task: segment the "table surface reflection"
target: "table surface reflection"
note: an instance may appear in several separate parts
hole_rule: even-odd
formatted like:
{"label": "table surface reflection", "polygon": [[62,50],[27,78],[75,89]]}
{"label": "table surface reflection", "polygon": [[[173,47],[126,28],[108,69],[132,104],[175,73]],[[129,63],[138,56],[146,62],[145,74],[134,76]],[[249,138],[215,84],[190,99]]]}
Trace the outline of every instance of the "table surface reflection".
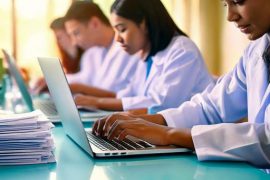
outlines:
{"label": "table surface reflection", "polygon": [[159,179],[205,179],[209,180],[224,179],[270,179],[270,175],[245,163],[231,162],[199,162],[194,154],[184,154],[143,157],[113,158],[115,159],[94,159],[88,155],[72,142],[65,134],[61,125],[56,125],[53,131],[56,147],[55,154],[57,163],[36,165],[12,166],[0,166],[0,180],[12,180],[16,179],[25,180],[73,180],[84,180],[88,179],[92,180],[129,179],[141,179],[139,180],[148,179]]}

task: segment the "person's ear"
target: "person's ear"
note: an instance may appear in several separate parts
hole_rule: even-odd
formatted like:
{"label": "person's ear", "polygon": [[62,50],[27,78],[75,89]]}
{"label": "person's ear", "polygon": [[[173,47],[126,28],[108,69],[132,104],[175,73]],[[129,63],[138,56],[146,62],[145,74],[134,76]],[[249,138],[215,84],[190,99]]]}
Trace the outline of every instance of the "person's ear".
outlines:
{"label": "person's ear", "polygon": [[91,27],[91,28],[96,29],[99,27],[101,22],[100,23],[100,19],[94,16],[89,20],[88,25],[92,26]]}
{"label": "person's ear", "polygon": [[139,26],[141,30],[144,30],[142,31],[146,34],[148,34],[148,26],[147,28],[145,18],[140,24]]}

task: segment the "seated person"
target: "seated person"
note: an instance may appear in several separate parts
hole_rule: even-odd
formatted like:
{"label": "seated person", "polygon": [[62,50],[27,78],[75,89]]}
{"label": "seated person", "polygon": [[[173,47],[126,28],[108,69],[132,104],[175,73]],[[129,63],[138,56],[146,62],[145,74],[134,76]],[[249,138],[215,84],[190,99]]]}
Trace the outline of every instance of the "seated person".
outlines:
{"label": "seated person", "polygon": [[65,73],[70,74],[77,73],[80,69],[80,62],[83,51],[81,48],[73,44],[71,37],[67,34],[65,27],[65,22],[64,17],[61,17],[56,19],[51,23],[50,27],[53,31],[55,35],[57,44],[60,52],[60,59],[62,63]]}
{"label": "seated person", "polygon": [[[60,17],[52,21],[50,25],[50,27],[54,33],[56,40],[57,46],[59,50],[60,54],[60,59],[62,63],[65,73],[70,74],[77,73],[80,69],[80,61],[83,51],[82,49],[74,45],[73,45],[72,41],[70,37],[67,33],[65,29],[64,21],[64,17]],[[43,77],[39,78],[35,84],[33,89],[36,94],[41,92],[47,90],[46,82],[45,81]]]}
{"label": "seated person", "polygon": [[[191,96],[204,90],[208,85],[213,83],[213,79],[207,70],[202,57],[197,47],[176,25],[160,1],[145,1],[141,0],[137,1],[129,0],[124,1],[115,1],[111,9],[111,22],[116,32],[115,38],[121,45],[123,49],[131,55],[137,53],[142,60],[140,61],[133,80],[128,87],[116,93],[112,93],[112,99],[105,96],[101,97],[101,92],[97,98],[93,94],[83,95],[77,95],[75,99],[77,105],[89,107],[94,107],[99,109],[121,111],[121,110],[144,109],[145,112],[154,113],[161,110],[173,107],[177,107],[182,103],[190,99]],[[87,92],[82,93],[87,94]]]}
{"label": "seated person", "polygon": [[96,96],[103,95],[109,97],[113,96],[117,92],[127,87],[127,85],[131,82],[138,63],[138,57],[129,55],[129,54],[122,50],[120,44],[115,41],[114,38],[115,33],[108,19],[101,10],[97,4],[87,1],[75,1],[68,10],[65,16],[65,26],[68,33],[72,39],[74,44],[85,50],[85,52],[82,57],[81,68],[80,72],[73,74],[68,74],[67,78],[71,86],[72,93],[82,93],[86,90]]}
{"label": "seated person", "polygon": [[[136,116],[127,114],[116,114],[110,117],[102,119],[94,124],[93,132],[97,135],[104,136],[110,139],[117,138],[120,140],[129,135],[137,137],[157,145],[176,145],[195,149],[197,156],[200,161],[210,160],[221,161],[245,161],[261,168],[270,168],[270,89],[269,85],[270,79],[270,23],[269,19],[270,13],[270,1],[266,0],[249,0],[241,1],[223,0],[228,10],[228,21],[234,22],[241,31],[246,34],[248,39],[253,41],[246,49],[239,62],[232,71],[220,78],[214,87],[194,96],[191,100],[184,103],[177,108],[162,111],[155,115]],[[238,119],[248,116],[248,122],[240,123],[235,123]]]}

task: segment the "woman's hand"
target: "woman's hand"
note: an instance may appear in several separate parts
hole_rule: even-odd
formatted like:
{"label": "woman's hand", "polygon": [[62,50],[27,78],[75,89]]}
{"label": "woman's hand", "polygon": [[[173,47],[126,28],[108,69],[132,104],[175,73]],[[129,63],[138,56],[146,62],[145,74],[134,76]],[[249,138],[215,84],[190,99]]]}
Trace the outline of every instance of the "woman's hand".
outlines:
{"label": "woman's hand", "polygon": [[105,135],[105,133],[114,122],[119,119],[126,120],[131,120],[135,118],[136,117],[132,115],[124,112],[122,113],[116,113],[111,115],[100,119],[94,123],[93,128],[93,132],[95,135],[104,137]]}
{"label": "woman's hand", "polygon": [[154,115],[146,115],[142,116],[140,115],[136,115],[132,113],[126,112],[122,112],[120,113],[115,113],[109,116],[102,118],[95,122],[95,123],[93,127],[93,132],[95,132],[95,134],[100,136],[104,136],[104,132],[108,131],[108,130],[116,120],[130,120],[139,119],[143,119],[152,123],[166,126],[167,125],[163,122],[165,121],[162,115],[158,114]]}
{"label": "woman's hand", "polygon": [[152,119],[154,117],[160,118],[161,115],[152,115],[150,120],[146,120],[135,115],[127,113],[119,113],[103,118],[94,123],[93,132],[95,135],[110,139],[111,140],[115,138],[122,140],[128,135],[130,135],[146,141],[152,144],[157,145],[176,145],[190,148],[194,148],[190,129],[179,129],[168,127],[164,125],[159,124],[160,120],[155,123]]}
{"label": "woman's hand", "polygon": [[32,88],[31,87],[31,92],[34,94],[40,94],[40,93],[48,91],[48,88],[46,82],[44,78],[39,78],[34,84]]}
{"label": "woman's hand", "polygon": [[169,145],[170,143],[169,139],[168,138],[169,132],[171,128],[146,121],[142,119],[133,117],[126,114],[118,114],[116,118],[116,116],[110,116],[106,118],[104,118],[96,122],[93,129],[94,134],[102,136],[107,138],[111,140],[115,138],[122,140],[128,135],[130,135],[146,141],[152,144],[159,145]]}

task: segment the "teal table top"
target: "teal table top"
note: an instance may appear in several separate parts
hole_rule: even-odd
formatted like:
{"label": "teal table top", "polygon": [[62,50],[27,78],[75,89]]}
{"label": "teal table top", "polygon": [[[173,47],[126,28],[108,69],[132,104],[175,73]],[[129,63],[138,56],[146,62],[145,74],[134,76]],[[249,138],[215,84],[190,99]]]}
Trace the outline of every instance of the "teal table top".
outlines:
{"label": "teal table top", "polygon": [[72,141],[66,136],[61,125],[57,125],[54,129],[53,132],[56,145],[55,154],[57,162],[58,163],[34,165],[12,166],[0,166],[0,179],[3,180],[81,180],[108,180],[115,179],[119,180],[126,179],[154,180],[187,179],[204,179],[208,180],[237,179],[246,179],[244,180],[253,179],[264,179],[262,180],[270,179],[270,175],[245,163],[233,162],[199,162],[195,154],[184,154],[143,157],[113,158],[115,159],[94,159],[83,151]]}

